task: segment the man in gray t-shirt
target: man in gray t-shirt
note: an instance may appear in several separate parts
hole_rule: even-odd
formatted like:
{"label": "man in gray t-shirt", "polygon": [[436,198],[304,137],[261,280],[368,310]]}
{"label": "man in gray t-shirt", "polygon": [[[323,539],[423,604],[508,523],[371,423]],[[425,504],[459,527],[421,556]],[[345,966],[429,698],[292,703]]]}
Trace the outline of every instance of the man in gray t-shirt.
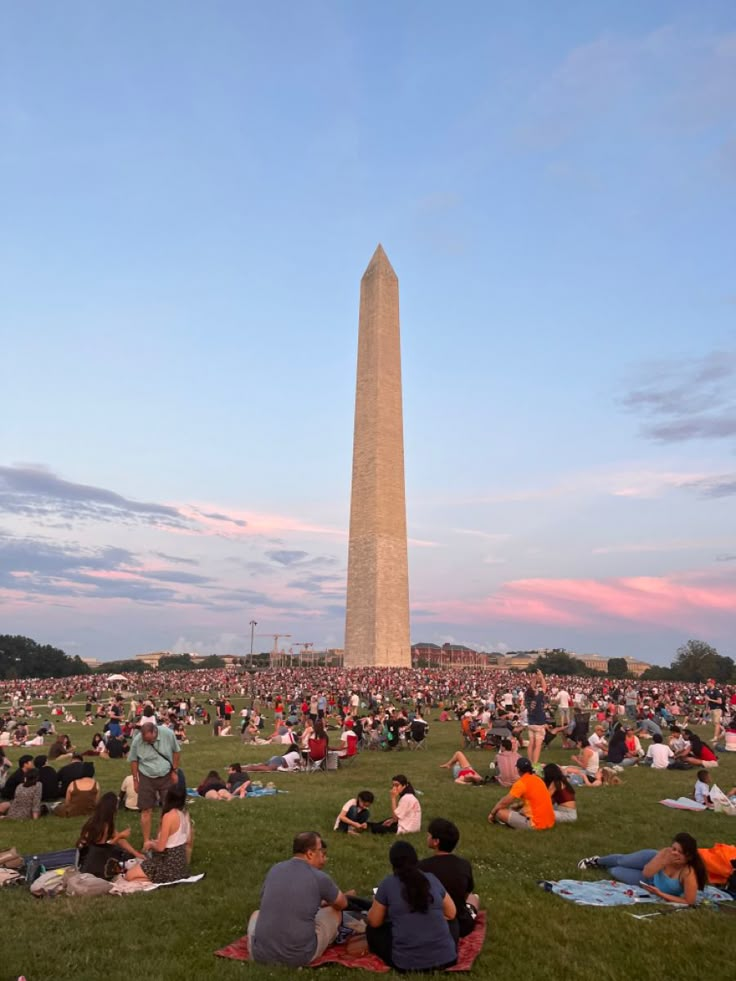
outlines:
{"label": "man in gray t-shirt", "polygon": [[302,832],[294,838],[292,859],[274,865],[267,874],[262,890],[260,909],[251,915],[247,930],[251,957],[255,962],[281,964],[293,967],[305,966],[321,955],[334,939],[341,922],[341,911],[347,907],[347,900],[336,884],[322,869],[326,861],[326,846],[318,832]]}

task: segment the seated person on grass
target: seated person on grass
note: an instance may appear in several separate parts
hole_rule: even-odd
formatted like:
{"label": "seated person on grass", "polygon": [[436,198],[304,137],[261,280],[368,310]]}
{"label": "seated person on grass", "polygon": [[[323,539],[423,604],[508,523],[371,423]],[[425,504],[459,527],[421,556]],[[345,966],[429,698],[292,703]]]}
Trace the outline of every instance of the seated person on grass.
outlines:
{"label": "seated person on grass", "polygon": [[510,790],[494,807],[488,817],[489,822],[504,824],[515,829],[545,830],[555,826],[555,815],[551,799],[544,781],[534,774],[531,762],[527,757],[520,757],[516,765],[519,777]]}
{"label": "seated person on grass", "polygon": [[107,792],[100,799],[93,814],[88,818],[81,830],[77,845],[79,852],[79,871],[106,878],[107,864],[110,858],[119,863],[131,858],[145,859],[144,855],[129,844],[130,828],[117,832],[115,828],[115,818],[118,808],[118,799],[114,792]]}
{"label": "seated person on grass", "polygon": [[177,881],[188,876],[193,844],[193,826],[186,809],[186,790],[178,785],[173,785],[166,795],[163,807],[158,837],[144,842],[144,849],[152,852],[151,858],[146,858],[142,862],[131,867],[126,873],[126,879],[133,881],[143,880],[159,884]]}
{"label": "seated person on grass", "polygon": [[452,757],[444,764],[439,765],[442,768],[452,768],[455,783],[463,785],[468,784],[473,784],[478,785],[483,783],[483,778],[471,765],[465,754],[460,751],[456,751]]}
{"label": "seated person on grass", "polygon": [[293,839],[292,858],[275,865],[268,872],[261,893],[260,909],[250,916],[247,931],[251,958],[257,963],[278,964],[295,968],[306,966],[321,955],[334,940],[342,920],[342,912],[347,906],[347,900],[334,881],[322,871],[327,859],[327,846],[317,832],[302,832]]}
{"label": "seated person on grass", "polygon": [[667,769],[669,765],[674,759],[674,754],[670,746],[664,743],[662,735],[658,735],[655,733],[652,737],[652,742],[648,748],[644,758],[643,763],[652,767],[652,769],[658,769],[662,770]]}
{"label": "seated person on grass", "polygon": [[440,818],[435,818],[429,823],[427,845],[434,855],[419,861],[420,871],[431,873],[438,879],[452,899],[456,908],[456,917],[449,922],[450,930],[456,942],[460,938],[468,935],[474,928],[480,904],[479,898],[475,891],[472,867],[467,860],[454,854],[454,850],[459,840],[459,830],[453,822]]}
{"label": "seated person on grass", "polygon": [[449,893],[434,874],[419,869],[417,852],[408,841],[395,841],[388,853],[393,872],[379,884],[367,918],[366,936],[369,949],[387,964],[401,972],[410,971],[433,971],[445,968],[457,962],[456,944],[448,924],[456,915],[455,905]]}
{"label": "seated person on grass", "polygon": [[365,790],[359,793],[356,798],[352,798],[346,802],[336,820],[334,826],[334,830],[354,834],[358,834],[367,829],[370,816],[370,806],[374,800],[374,796],[372,792]]}
{"label": "seated person on grass", "polygon": [[502,786],[509,787],[513,785],[517,778],[516,763],[520,759],[520,755],[514,747],[514,740],[511,738],[503,738],[501,741],[501,747],[497,754],[495,764],[496,770],[495,781]]}
{"label": "seated person on grass", "polygon": [[711,782],[711,776],[708,770],[702,769],[698,771],[693,794],[695,801],[708,807],[712,807],[712,802],[710,796]]}

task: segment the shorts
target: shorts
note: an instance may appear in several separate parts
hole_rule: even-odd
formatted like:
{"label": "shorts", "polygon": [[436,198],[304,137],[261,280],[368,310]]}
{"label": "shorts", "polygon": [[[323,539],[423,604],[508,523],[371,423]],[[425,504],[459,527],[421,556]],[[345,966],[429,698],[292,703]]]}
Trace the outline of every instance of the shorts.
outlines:
{"label": "shorts", "polygon": [[519,811],[514,810],[510,810],[508,816],[506,823],[509,827],[516,829],[532,829],[532,825],[529,819]]}
{"label": "shorts", "polygon": [[160,777],[149,777],[139,772],[138,806],[139,810],[144,811],[149,810],[158,804],[163,805],[167,793],[170,788],[176,785],[171,779],[171,774]]}
{"label": "shorts", "polygon": [[527,726],[530,733],[543,734],[546,732],[546,725],[539,725],[531,724]]}
{"label": "shorts", "polygon": [[719,707],[719,709],[712,709],[710,714],[711,716],[711,720],[715,725],[720,724],[722,717],[722,711]]}

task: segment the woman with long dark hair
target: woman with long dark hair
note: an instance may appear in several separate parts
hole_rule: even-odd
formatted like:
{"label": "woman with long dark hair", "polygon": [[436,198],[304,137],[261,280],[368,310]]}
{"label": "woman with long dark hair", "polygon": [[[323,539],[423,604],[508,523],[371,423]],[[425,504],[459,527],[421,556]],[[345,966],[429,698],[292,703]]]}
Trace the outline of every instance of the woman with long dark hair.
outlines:
{"label": "woman with long dark hair", "polygon": [[555,814],[555,823],[560,823],[577,821],[576,798],[575,790],[559,766],[551,763],[545,765],[543,771],[543,780],[549,791]]}
{"label": "woman with long dark hair", "polygon": [[128,870],[125,877],[130,880],[145,880],[156,883],[172,882],[187,876],[193,845],[193,827],[189,816],[186,812],[186,790],[177,784],[167,792],[163,809],[158,838],[144,842],[144,849],[152,851],[154,855]]}
{"label": "woman with long dark hair", "polygon": [[605,868],[613,878],[630,885],[639,886],[654,895],[670,902],[687,905],[695,905],[698,890],[703,889],[707,882],[707,874],[703,860],[698,851],[696,840],[689,833],[676,834],[671,845],[661,850],[645,849],[629,854],[614,854],[603,856],[591,856],[578,863],[578,869]]}
{"label": "woman with long dark hair", "polygon": [[621,723],[617,723],[614,727],[609,743],[606,761],[613,765],[622,765],[627,753],[626,742],[626,733]]}
{"label": "woman with long dark hair", "polygon": [[411,784],[406,776],[402,774],[398,774],[392,777],[391,800],[392,816],[381,822],[369,822],[369,828],[373,834],[401,834],[420,832],[422,816],[420,803]]}
{"label": "woman with long dark hair", "polygon": [[449,922],[457,915],[454,902],[436,877],[419,869],[417,851],[407,841],[396,841],[391,848],[388,856],[393,870],[379,885],[367,917],[367,939],[370,950],[390,966],[400,971],[424,971],[441,970],[454,964],[457,959],[456,947],[450,931]]}
{"label": "woman with long dark hair", "polygon": [[132,857],[142,859],[146,857],[129,843],[130,827],[118,832],[115,828],[115,820],[118,807],[118,798],[114,792],[106,792],[97,804],[93,813],[82,827],[78,841],[80,871],[104,878],[110,878],[110,860],[117,864]]}
{"label": "woman with long dark hair", "polygon": [[713,768],[718,766],[718,758],[710,745],[703,740],[694,732],[690,729],[684,729],[683,734],[690,744],[690,751],[685,757],[685,762],[698,767]]}

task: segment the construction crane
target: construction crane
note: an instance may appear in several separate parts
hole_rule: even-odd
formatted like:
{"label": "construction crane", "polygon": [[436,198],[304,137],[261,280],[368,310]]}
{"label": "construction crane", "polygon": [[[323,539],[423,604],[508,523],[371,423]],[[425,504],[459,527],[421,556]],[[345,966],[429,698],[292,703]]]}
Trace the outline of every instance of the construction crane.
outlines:
{"label": "construction crane", "polygon": [[263,637],[273,637],[273,645],[270,656],[270,667],[281,666],[276,664],[279,658],[278,642],[280,638],[289,638],[293,635],[286,633],[276,633],[272,634],[261,634],[256,636]]}
{"label": "construction crane", "polygon": [[293,644],[293,647],[301,648],[304,650],[300,650],[298,656],[298,663],[301,668],[303,655],[311,655],[314,644],[313,642],[299,642]]}

